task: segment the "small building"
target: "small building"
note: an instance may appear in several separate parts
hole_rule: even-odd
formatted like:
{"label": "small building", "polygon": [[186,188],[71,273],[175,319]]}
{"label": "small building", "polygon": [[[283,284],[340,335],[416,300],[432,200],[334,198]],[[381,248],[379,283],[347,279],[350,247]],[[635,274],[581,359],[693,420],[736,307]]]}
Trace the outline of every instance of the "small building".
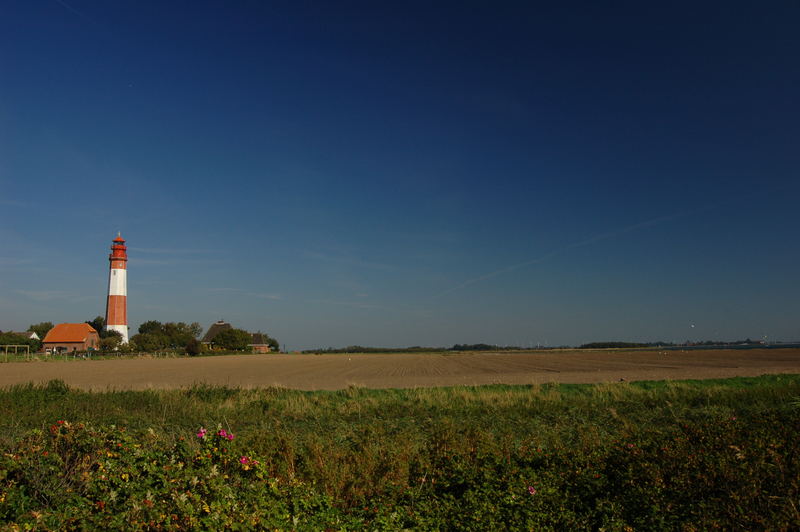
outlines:
{"label": "small building", "polygon": [[231,324],[226,322],[223,320],[219,320],[210,326],[208,330],[204,336],[201,341],[205,346],[210,347],[214,339],[217,335],[225,330],[231,329],[233,328]]}
{"label": "small building", "polygon": [[251,333],[252,339],[252,343],[248,345],[251,347],[253,353],[269,353],[271,350],[271,346],[267,342],[267,335],[260,333]]}
{"label": "small building", "polygon": [[100,340],[98,332],[87,323],[62,323],[55,326],[48,332],[42,342],[45,352],[53,354],[61,352],[66,352],[87,351],[91,349],[98,349]]}

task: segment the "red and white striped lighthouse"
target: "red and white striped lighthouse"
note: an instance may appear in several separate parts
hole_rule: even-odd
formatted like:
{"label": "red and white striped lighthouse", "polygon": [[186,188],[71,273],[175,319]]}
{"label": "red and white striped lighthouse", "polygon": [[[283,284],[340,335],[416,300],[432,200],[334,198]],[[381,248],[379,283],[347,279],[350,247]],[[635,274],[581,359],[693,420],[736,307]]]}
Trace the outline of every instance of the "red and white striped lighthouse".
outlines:
{"label": "red and white striped lighthouse", "polygon": [[127,257],[125,241],[118,232],[111,247],[112,252],[109,256],[110,266],[108,295],[105,322],[105,330],[113,330],[121,334],[123,343],[128,343],[127,298],[126,268]]}

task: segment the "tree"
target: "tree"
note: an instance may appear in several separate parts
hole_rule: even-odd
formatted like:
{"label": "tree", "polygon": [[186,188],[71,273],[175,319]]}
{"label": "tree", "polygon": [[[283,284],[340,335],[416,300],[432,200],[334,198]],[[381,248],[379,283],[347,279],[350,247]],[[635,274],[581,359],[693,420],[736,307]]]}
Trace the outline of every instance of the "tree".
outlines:
{"label": "tree", "polygon": [[239,329],[228,329],[221,332],[214,337],[213,343],[221,348],[231,350],[246,350],[252,342],[252,335],[246,331]]}
{"label": "tree", "polygon": [[48,332],[54,327],[53,323],[48,321],[49,322],[42,322],[37,324],[33,324],[28,327],[27,331],[35,332],[42,341]]}
{"label": "tree", "polygon": [[202,350],[202,344],[195,338],[191,338],[187,343],[185,347],[186,354],[190,356],[195,356],[199,354]]}
{"label": "tree", "polygon": [[110,334],[106,337],[100,340],[100,350],[105,352],[110,351],[114,351],[121,345],[122,337],[120,333],[116,331],[109,331],[116,334]]}
{"label": "tree", "polygon": [[450,349],[454,351],[482,351],[495,350],[500,349],[495,345],[490,345],[482,343],[477,344],[456,344]]}
{"label": "tree", "polygon": [[138,331],[139,333],[144,334],[158,333],[162,332],[163,327],[161,322],[155,320],[151,320],[143,323],[139,326]]}
{"label": "tree", "polygon": [[271,351],[275,352],[280,350],[280,346],[277,340],[271,337],[267,334],[262,332],[259,330],[256,334],[256,336],[260,335],[263,336],[264,342],[269,346]]}
{"label": "tree", "polygon": [[163,334],[167,335],[169,345],[176,348],[186,345],[190,339],[195,338],[202,332],[201,326],[196,322],[191,324],[187,324],[183,322],[168,322],[162,325]]}
{"label": "tree", "polygon": [[96,316],[93,320],[85,322],[95,329],[97,331],[101,338],[104,338],[103,334],[105,326],[105,320],[103,316]]}
{"label": "tree", "polygon": [[201,336],[203,332],[203,328],[200,324],[199,322],[192,322],[188,327],[189,332],[191,333],[194,338],[197,338]]}
{"label": "tree", "polygon": [[10,333],[0,333],[0,345],[29,345],[31,353],[39,350],[41,346],[41,342],[42,341],[16,334]]}
{"label": "tree", "polygon": [[279,342],[275,339],[266,334],[264,334],[265,337],[267,341],[267,343],[270,347],[271,351],[279,351],[280,347]]}
{"label": "tree", "polygon": [[101,339],[109,338],[116,335],[121,338],[121,334],[117,331],[113,330],[107,330],[105,326],[106,324],[104,316],[96,316],[93,320],[84,322],[88,324],[92,327],[97,331],[100,338]]}
{"label": "tree", "polygon": [[149,352],[158,351],[164,349],[166,346],[166,337],[158,333],[140,333],[133,336],[130,340],[137,350]]}
{"label": "tree", "polygon": [[180,349],[185,348],[190,341],[198,336],[202,333],[202,328],[199,323],[195,322],[188,324],[184,322],[168,322],[164,323],[154,320],[150,320],[141,324],[138,329],[139,333],[133,336],[131,340],[139,350],[146,351],[156,351],[168,349]]}

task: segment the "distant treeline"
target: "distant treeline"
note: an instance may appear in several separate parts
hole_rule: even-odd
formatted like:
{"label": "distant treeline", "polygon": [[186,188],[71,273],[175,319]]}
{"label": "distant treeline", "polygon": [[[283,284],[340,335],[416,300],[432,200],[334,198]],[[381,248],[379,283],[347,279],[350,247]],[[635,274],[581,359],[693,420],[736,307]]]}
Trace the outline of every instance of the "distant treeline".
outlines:
{"label": "distant treeline", "polygon": [[[301,353],[319,353],[334,354],[357,353],[420,353],[443,352],[480,351],[528,351],[532,349],[518,346],[501,346],[492,344],[479,343],[475,344],[456,344],[451,347],[431,347],[419,346],[390,348],[386,347],[372,347],[355,345],[338,348],[333,347],[305,350]],[[704,346],[722,346],[761,345],[761,341],[748,339],[727,342],[723,341],[688,341],[681,343],[659,341],[655,342],[633,342],[611,341],[586,343],[577,347],[581,349],[623,349],[669,347]],[[534,348],[540,350],[555,349],[568,349],[575,347],[569,346],[548,347],[543,346]]]}
{"label": "distant treeline", "polygon": [[[714,341],[710,340],[704,341],[687,341],[683,343],[677,343],[658,341],[660,342],[648,342],[644,343],[612,341],[610,342],[593,342],[580,345],[579,347],[583,349],[623,348],[673,347],[700,346],[725,346],[748,345],[758,345],[766,343],[759,340],[753,340],[748,338],[744,340],[728,341]],[[782,342],[774,342],[779,344]]]}
{"label": "distant treeline", "polygon": [[311,349],[302,351],[304,353],[328,353],[332,354],[343,353],[415,353],[443,351],[449,350],[447,348],[437,347],[428,347],[416,346],[401,348],[367,347],[362,346],[355,345],[339,348],[328,347],[328,348]]}
{"label": "distant treeline", "polygon": [[424,353],[454,351],[502,351],[521,350],[525,348],[510,346],[500,346],[481,343],[477,344],[456,344],[451,347],[430,347],[418,346],[395,348],[373,347],[368,347],[355,345],[341,348],[336,348],[330,347],[322,349],[313,349],[301,351],[304,353],[328,353],[332,354],[341,353]]}
{"label": "distant treeline", "polygon": [[673,344],[663,342],[651,343],[646,343],[624,342],[613,341],[611,342],[594,342],[580,345],[580,348],[585,349],[598,349],[621,348],[639,348],[659,346],[672,346]]}
{"label": "distant treeline", "polygon": [[495,345],[492,345],[481,343],[477,344],[456,344],[448,350],[455,351],[485,351],[508,350],[516,350],[520,349],[519,347],[507,346],[503,347]]}

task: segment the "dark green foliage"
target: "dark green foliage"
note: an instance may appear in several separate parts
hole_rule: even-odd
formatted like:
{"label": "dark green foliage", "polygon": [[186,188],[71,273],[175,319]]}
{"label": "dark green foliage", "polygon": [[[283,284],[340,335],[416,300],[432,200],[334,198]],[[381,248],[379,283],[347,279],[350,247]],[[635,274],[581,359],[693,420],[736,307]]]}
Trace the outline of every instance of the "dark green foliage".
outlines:
{"label": "dark green foliage", "polygon": [[239,329],[232,328],[224,330],[215,336],[213,340],[214,346],[229,350],[240,351],[248,349],[248,345],[252,343],[252,335],[246,331]]}
{"label": "dark green foliage", "polygon": [[584,344],[579,347],[585,349],[627,348],[639,348],[648,347],[656,344],[647,344],[643,343],[627,342],[614,341],[610,342],[596,342]]}
{"label": "dark green foliage", "polygon": [[26,345],[30,347],[30,352],[32,353],[38,351],[41,346],[41,341],[33,338],[28,338],[24,336],[10,333],[0,333],[0,345]]}
{"label": "dark green foliage", "polygon": [[327,354],[348,353],[430,353],[446,351],[446,348],[420,347],[418,346],[401,348],[368,347],[362,346],[355,345],[339,348],[330,347],[322,349],[318,349],[304,350],[303,353],[323,353]]}
{"label": "dark green foliage", "polygon": [[522,348],[510,346],[501,346],[485,344],[457,344],[450,348],[438,347],[425,347],[417,346],[397,348],[373,347],[354,345],[341,348],[332,348],[305,350],[304,353],[406,353],[430,353],[452,351],[512,351],[519,350]]}
{"label": "dark green foliage", "polygon": [[29,325],[27,331],[37,332],[36,333],[40,340],[44,340],[46,335],[54,326],[52,322],[39,322],[41,323]]}
{"label": "dark green foliage", "polygon": [[280,351],[280,347],[279,343],[276,339],[271,337],[265,333],[260,332],[259,330],[257,334],[261,334],[265,337],[267,345],[269,345],[271,351],[275,352]]}
{"label": "dark green foliage", "polygon": [[357,521],[334,509],[329,499],[316,493],[299,480],[275,478],[261,462],[237,451],[233,435],[221,428],[189,435],[190,441],[164,442],[155,430],[136,434],[113,427],[95,429],[85,424],[59,420],[44,430],[37,430],[24,437],[12,451],[0,457],[0,522],[22,524],[24,529],[58,529],[139,530],[144,529],[201,530],[294,528],[301,523],[307,529],[337,528]]}
{"label": "dark green foliage", "polygon": [[185,347],[186,354],[190,356],[195,356],[199,354],[202,350],[202,344],[195,338],[190,338]]}
{"label": "dark green foliage", "polygon": [[153,352],[167,349],[169,344],[168,339],[166,336],[156,333],[139,333],[130,338],[130,343],[134,346],[136,351]]}
{"label": "dark green foliage", "polygon": [[[206,528],[350,529],[547,530],[798,529],[800,519],[795,502],[800,494],[800,406],[800,376],[781,376],[729,380],[595,385],[499,386],[402,390],[370,390],[353,387],[335,392],[304,392],[276,389],[249,390],[208,386],[172,391],[90,393],[71,390],[57,381],[44,386],[19,386],[0,392],[0,521],[41,528]],[[220,424],[236,433],[235,441],[222,440],[215,430],[207,441],[194,436],[199,427]],[[65,418],[86,420],[99,428],[54,422]],[[127,426],[126,432],[108,425]]]}
{"label": "dark green foliage", "polygon": [[104,338],[105,329],[105,318],[102,316],[96,316],[93,320],[89,321],[84,322],[88,324],[96,331],[97,331],[100,338]]}
{"label": "dark green foliage", "polygon": [[202,327],[196,322],[189,324],[182,322],[171,322],[163,323],[153,320],[142,323],[138,329],[139,333],[133,336],[130,340],[136,350],[148,352],[171,350],[184,350],[191,339],[195,339],[202,333]]}
{"label": "dark green foliage", "polygon": [[480,343],[478,344],[455,344],[450,350],[457,351],[489,351],[502,349],[498,347],[499,346]]}
{"label": "dark green foliage", "polygon": [[143,322],[138,329],[139,334],[158,334],[162,333],[163,326],[160,321],[152,320]]}
{"label": "dark green foliage", "polygon": [[113,351],[119,348],[121,344],[122,338],[121,334],[117,331],[110,330],[112,331],[105,331],[105,335],[101,338],[100,343],[100,351],[107,352]]}
{"label": "dark green foliage", "polygon": [[[95,328],[101,340],[108,339],[113,340],[105,343],[107,349],[112,349],[118,346],[122,337],[118,331],[112,330],[106,330],[105,325],[105,318],[101,316],[97,316],[93,320],[84,322]],[[101,341],[101,347],[103,346],[103,342]],[[119,339],[115,342],[113,339]]]}

